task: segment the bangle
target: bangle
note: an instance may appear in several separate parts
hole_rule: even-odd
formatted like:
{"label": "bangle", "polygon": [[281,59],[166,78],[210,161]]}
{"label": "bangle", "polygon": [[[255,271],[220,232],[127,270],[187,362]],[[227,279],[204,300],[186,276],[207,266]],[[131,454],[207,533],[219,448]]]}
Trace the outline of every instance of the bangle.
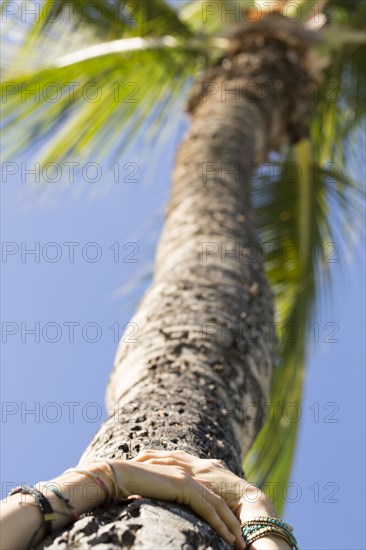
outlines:
{"label": "bangle", "polygon": [[117,474],[113,464],[109,461],[105,459],[102,462],[107,465],[108,468],[112,475],[113,476],[110,476],[106,473],[113,484],[114,490],[113,502],[116,503],[120,500],[119,495],[120,490],[119,487]]}
{"label": "bangle", "polygon": [[52,523],[55,518],[55,514],[51,505],[48,499],[36,488],[25,485],[16,487],[9,492],[9,496],[11,496],[19,493],[29,495],[33,497],[42,515],[42,522],[31,538],[27,546],[27,550],[31,549],[33,547],[33,543],[37,535],[41,528],[45,527],[45,536],[49,535],[52,531]]}
{"label": "bangle", "polygon": [[247,521],[242,524],[242,532],[244,540],[248,546],[249,545],[259,539],[272,534],[276,535],[285,540],[290,545],[292,550],[298,550],[298,547],[296,539],[293,534],[293,528],[285,522],[279,519],[266,516],[256,516]]}
{"label": "bangle", "polygon": [[48,482],[41,482],[44,486],[44,487],[48,489],[56,495],[64,504],[67,510],[68,510],[73,521],[77,521],[80,517],[79,515],[74,512],[74,508],[70,501],[70,499],[66,498],[59,490],[56,486]]}
{"label": "bangle", "polygon": [[256,532],[252,532],[250,536],[246,535],[243,539],[248,543],[246,544],[251,544],[257,540],[266,537],[274,535],[281,538],[287,542],[290,546],[292,550],[297,550],[297,546],[294,546],[291,538],[283,531],[279,528],[271,527],[262,527],[264,528],[259,528]]}
{"label": "bangle", "polygon": [[74,472],[82,474],[95,480],[102,489],[104,491],[106,498],[107,502],[111,502],[111,495],[109,490],[104,482],[98,475],[93,472],[92,472],[85,470],[81,470],[76,468],[67,469],[64,473]]}

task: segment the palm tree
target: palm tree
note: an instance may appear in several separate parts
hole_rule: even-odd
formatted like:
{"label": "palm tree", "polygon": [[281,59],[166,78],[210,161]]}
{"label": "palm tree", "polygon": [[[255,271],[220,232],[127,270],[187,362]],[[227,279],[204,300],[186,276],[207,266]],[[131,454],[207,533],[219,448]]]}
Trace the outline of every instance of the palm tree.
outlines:
{"label": "palm tree", "polygon": [[[307,0],[271,2],[195,1],[166,2],[158,0],[72,2],[64,0],[45,0],[34,23],[24,25],[23,47],[14,46],[5,60],[4,121],[8,137],[8,157],[39,143],[43,163],[86,157],[97,161],[132,144],[135,136],[150,129],[150,140],[167,130],[179,103],[191,86],[187,103],[192,125],[177,154],[170,201],[157,254],[153,281],[132,319],[139,329],[139,344],[121,342],[107,389],[107,406],[112,413],[83,454],[83,459],[101,456],[129,458],[144,448],[183,449],[200,456],[220,458],[240,475],[243,461],[247,477],[265,488],[267,482],[287,483],[296,441],[297,422],[284,422],[281,406],[268,409],[268,403],[300,403],[307,345],[303,329],[312,318],[317,294],[329,285],[329,257],[334,251],[331,243],[345,241],[343,228],[329,216],[333,209],[347,221],[353,219],[362,202],[359,186],[345,170],[347,156],[364,114],[365,70],[365,42],[361,26],[366,9],[364,0]],[[222,548],[226,546],[203,522],[179,505],[144,500],[130,505],[97,510],[42,544],[42,548],[134,547],[167,548],[174,546]],[[3,4],[10,45],[15,40],[13,22],[24,14]],[[274,504],[281,508],[280,490]],[[57,92],[57,101],[48,99]]]}

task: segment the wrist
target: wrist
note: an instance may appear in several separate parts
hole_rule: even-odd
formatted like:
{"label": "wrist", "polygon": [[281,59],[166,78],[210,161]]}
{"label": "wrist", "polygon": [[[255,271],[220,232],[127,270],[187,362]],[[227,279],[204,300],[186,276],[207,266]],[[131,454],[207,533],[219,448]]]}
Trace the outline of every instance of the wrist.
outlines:
{"label": "wrist", "polygon": [[[97,477],[95,481],[95,483],[98,487],[100,491],[100,501],[98,498],[98,505],[104,504],[108,501],[113,500],[113,496],[115,491],[114,484],[111,478],[108,474],[107,470],[107,466],[101,461],[96,461],[94,462],[86,463],[76,467],[77,470],[86,470]],[[109,497],[107,496],[106,491],[109,495]],[[90,478],[89,481],[93,481]],[[98,477],[99,479],[97,482]]]}
{"label": "wrist", "polygon": [[[54,485],[69,502],[75,515],[79,515],[96,508],[106,503],[107,499],[106,491],[110,491],[109,481],[94,463],[85,463],[77,466],[65,472],[60,476],[48,482],[42,483],[43,487],[49,497],[60,506],[64,506],[47,485]],[[98,482],[94,476],[98,476],[102,483]],[[103,490],[101,484],[104,484],[106,490]],[[89,476],[82,472],[89,472]]]}
{"label": "wrist", "polygon": [[[242,486],[243,487],[239,517],[240,524],[242,524],[254,517],[263,516],[278,518],[278,516],[271,502],[264,492],[253,485],[247,484]],[[286,541],[275,535],[269,535],[269,536],[260,538],[260,539],[250,544],[249,550],[291,550],[290,546]]]}
{"label": "wrist", "polygon": [[253,485],[248,484],[247,483],[242,492],[241,503],[239,514],[240,523],[243,523],[256,516],[268,516],[278,518],[278,516],[271,502],[264,492]]}
{"label": "wrist", "polygon": [[297,542],[293,532],[293,528],[285,522],[279,518],[275,512],[271,502],[264,496],[262,503],[256,509],[259,513],[253,513],[254,509],[241,514],[240,522],[242,526],[242,531],[243,537],[247,545],[248,550],[289,550],[298,549]]}
{"label": "wrist", "polygon": [[286,541],[275,535],[267,537],[264,537],[250,544],[249,550],[292,550],[290,545]]}

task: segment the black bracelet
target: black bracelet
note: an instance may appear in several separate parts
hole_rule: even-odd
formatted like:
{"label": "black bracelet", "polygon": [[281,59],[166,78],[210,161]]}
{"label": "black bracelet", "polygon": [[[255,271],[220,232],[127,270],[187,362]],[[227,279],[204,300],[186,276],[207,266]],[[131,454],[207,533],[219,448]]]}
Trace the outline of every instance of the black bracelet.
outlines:
{"label": "black bracelet", "polygon": [[52,523],[55,518],[55,514],[51,505],[47,498],[43,495],[40,491],[33,487],[24,485],[22,486],[16,487],[9,492],[9,496],[20,493],[29,495],[33,497],[37,505],[41,512],[43,521],[39,528],[36,530],[27,546],[27,550],[32,548],[33,541],[35,540],[37,534],[42,527],[46,528],[45,529],[45,536],[49,535],[52,531]]}
{"label": "black bracelet", "polygon": [[48,483],[44,485],[52,492],[62,501],[69,512],[70,513],[70,517],[75,521],[79,520],[79,515],[74,512],[74,508],[70,501],[70,499],[66,498],[58,489],[56,486],[51,484],[52,483]]}

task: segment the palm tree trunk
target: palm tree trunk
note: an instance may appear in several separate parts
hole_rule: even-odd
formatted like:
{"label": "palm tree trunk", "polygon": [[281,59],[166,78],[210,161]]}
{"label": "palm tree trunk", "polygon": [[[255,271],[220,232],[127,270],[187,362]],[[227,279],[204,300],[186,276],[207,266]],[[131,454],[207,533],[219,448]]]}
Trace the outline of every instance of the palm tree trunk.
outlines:
{"label": "palm tree trunk", "polygon": [[[308,82],[300,54],[304,48],[267,29],[263,26],[232,37],[232,47],[227,57],[207,74],[204,81],[197,84],[189,106],[192,117],[192,125],[178,152],[173,178],[172,194],[157,255],[154,279],[133,320],[137,333],[121,342],[107,392],[107,405],[110,416],[97,433],[82,458],[108,457],[131,458],[144,448],[167,449],[183,449],[195,455],[223,459],[230,469],[241,475],[242,458],[265,420],[265,404],[269,397],[273,352],[273,309],[271,292],[263,273],[262,252],[257,240],[250,196],[250,180],[255,166],[266,158],[269,150],[279,147],[285,140],[298,138]],[[142,499],[131,504],[97,510],[43,544],[40,548],[121,548],[168,549],[227,548],[225,544],[212,530],[189,511],[178,505]],[[301,93],[295,104],[283,91],[289,82],[296,82]],[[276,79],[277,86],[267,86]]]}

